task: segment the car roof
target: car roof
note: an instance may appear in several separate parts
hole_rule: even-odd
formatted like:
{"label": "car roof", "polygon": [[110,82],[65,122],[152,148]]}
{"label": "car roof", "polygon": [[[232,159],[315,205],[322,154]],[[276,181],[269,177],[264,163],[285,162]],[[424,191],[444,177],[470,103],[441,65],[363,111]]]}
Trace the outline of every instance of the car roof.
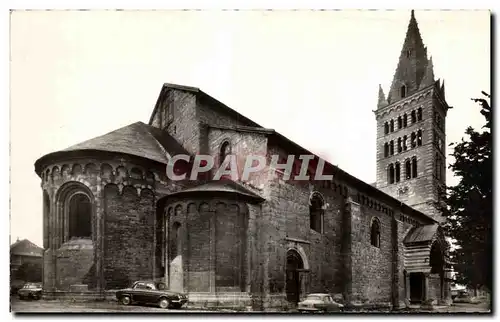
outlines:
{"label": "car roof", "polygon": [[306,295],[308,296],[330,296],[330,294],[326,293],[312,293],[310,294]]}
{"label": "car roof", "polygon": [[151,283],[155,284],[160,283],[164,283],[162,282],[156,282],[153,280],[137,280],[139,281],[135,281],[131,284],[142,283]]}

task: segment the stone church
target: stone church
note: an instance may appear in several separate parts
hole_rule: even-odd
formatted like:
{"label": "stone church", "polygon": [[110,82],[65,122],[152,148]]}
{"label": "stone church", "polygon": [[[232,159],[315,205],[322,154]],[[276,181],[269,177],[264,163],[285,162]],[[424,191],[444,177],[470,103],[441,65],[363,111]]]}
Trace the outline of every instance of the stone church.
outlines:
{"label": "stone church", "polygon": [[[175,154],[210,155],[221,161],[230,153],[238,158],[249,155],[280,156],[313,154],[272,129],[264,128],[197,88],[171,84],[163,85],[148,124],[138,122],[62,150],[45,155],[35,162],[35,170],[41,179],[43,202],[44,294],[47,298],[64,297],[106,298],[114,295],[113,291],[138,280],[163,280],[170,289],[188,293],[191,305],[226,307],[271,311],[293,306],[309,292],[326,292],[340,298],[348,305],[372,305],[400,308],[410,303],[446,303],[450,301],[450,267],[447,255],[448,246],[439,223],[443,220],[435,207],[445,183],[445,120],[448,106],[445,100],[444,82],[434,79],[432,60],[428,56],[413,11],[391,87],[386,97],[380,87],[376,115],[377,126],[377,183],[369,184],[326,162],[324,173],[333,174],[333,180],[285,181],[279,171],[274,179],[255,177],[250,181],[211,180],[213,172],[196,180],[170,181],[165,170],[168,162]],[[295,175],[300,165],[293,165]]]}

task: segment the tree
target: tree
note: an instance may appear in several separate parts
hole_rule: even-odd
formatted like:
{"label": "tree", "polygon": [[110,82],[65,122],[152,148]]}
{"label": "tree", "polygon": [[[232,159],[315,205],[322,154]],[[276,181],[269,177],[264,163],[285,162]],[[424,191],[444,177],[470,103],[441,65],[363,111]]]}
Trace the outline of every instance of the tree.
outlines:
{"label": "tree", "polygon": [[28,263],[23,263],[17,270],[15,273],[15,279],[18,280],[22,280],[26,282],[41,282],[42,280],[42,264],[40,263],[36,263],[26,262]]}
{"label": "tree", "polygon": [[465,132],[468,138],[458,143],[451,143],[450,146],[455,146],[452,154],[454,161],[449,167],[460,180],[456,186],[447,187],[447,196],[443,196],[446,204],[445,215],[449,218],[446,226],[449,236],[456,240],[458,247],[451,253],[455,263],[454,268],[457,273],[457,282],[477,288],[481,286],[485,286],[492,291],[492,218],[493,210],[492,187],[492,179],[493,175],[491,149],[491,108],[489,102],[491,96],[482,91],[484,98],[473,98],[472,100],[480,105],[480,112],[487,120],[480,133],[469,126]]}

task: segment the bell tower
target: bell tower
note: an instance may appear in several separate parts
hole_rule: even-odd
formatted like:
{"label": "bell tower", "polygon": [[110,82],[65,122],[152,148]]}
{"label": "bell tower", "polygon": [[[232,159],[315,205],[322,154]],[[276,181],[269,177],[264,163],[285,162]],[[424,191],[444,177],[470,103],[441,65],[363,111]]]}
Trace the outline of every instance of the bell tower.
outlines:
{"label": "bell tower", "polygon": [[435,80],[434,75],[432,58],[427,58],[427,49],[424,45],[413,9],[397,66],[390,89],[386,97],[381,86],[379,86],[378,102],[375,114],[377,122],[377,188],[394,197],[406,204],[433,217],[440,222],[444,220],[436,206],[444,189],[446,180],[446,153],[445,122],[448,106],[445,100],[444,81]]}

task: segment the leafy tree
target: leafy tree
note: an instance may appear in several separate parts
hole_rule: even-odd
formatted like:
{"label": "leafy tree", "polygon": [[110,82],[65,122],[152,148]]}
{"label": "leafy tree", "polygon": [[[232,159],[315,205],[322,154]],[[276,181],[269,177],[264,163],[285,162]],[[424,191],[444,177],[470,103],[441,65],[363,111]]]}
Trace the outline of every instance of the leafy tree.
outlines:
{"label": "leafy tree", "polygon": [[36,263],[26,262],[28,263],[23,263],[17,270],[15,273],[15,279],[18,280],[22,280],[28,282],[41,282],[42,280],[42,264],[40,263]]}
{"label": "leafy tree", "polygon": [[465,132],[468,138],[458,143],[451,143],[450,146],[455,146],[452,154],[454,161],[449,167],[460,180],[456,186],[447,187],[447,195],[443,197],[446,204],[445,214],[448,218],[447,229],[449,236],[456,240],[458,247],[450,254],[455,263],[454,268],[457,273],[457,282],[471,286],[476,289],[481,286],[485,286],[492,291],[492,216],[493,212],[492,179],[493,175],[491,149],[491,108],[489,103],[490,95],[482,91],[484,98],[472,98],[481,108],[480,113],[485,117],[486,123],[479,132],[468,126]]}

